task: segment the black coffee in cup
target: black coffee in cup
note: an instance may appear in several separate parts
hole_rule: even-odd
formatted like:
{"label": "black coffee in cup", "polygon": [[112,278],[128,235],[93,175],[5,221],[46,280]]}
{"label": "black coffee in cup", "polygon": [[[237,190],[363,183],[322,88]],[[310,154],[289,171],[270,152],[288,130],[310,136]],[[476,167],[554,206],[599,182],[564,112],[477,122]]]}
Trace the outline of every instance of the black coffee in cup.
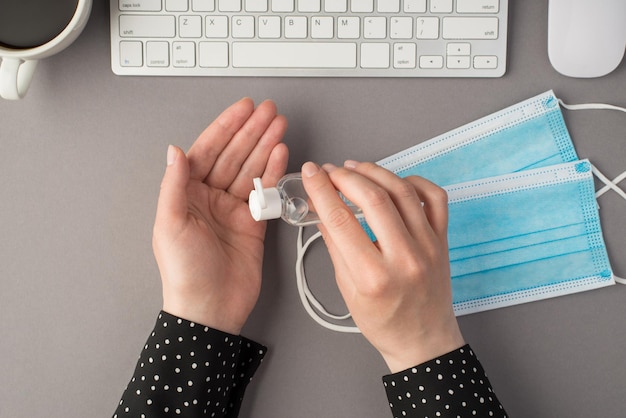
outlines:
{"label": "black coffee in cup", "polygon": [[23,49],[34,48],[46,44],[60,34],[70,22],[76,11],[78,0],[0,0],[0,46],[13,49]]}

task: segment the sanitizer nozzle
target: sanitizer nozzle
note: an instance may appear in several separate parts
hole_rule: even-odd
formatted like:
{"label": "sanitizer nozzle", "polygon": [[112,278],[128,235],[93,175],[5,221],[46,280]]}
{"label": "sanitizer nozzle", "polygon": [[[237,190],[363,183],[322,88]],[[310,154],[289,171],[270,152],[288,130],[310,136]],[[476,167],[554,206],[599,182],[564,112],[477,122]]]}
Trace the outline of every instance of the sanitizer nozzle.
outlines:
{"label": "sanitizer nozzle", "polygon": [[277,188],[263,188],[260,177],[253,180],[255,189],[250,192],[249,199],[249,207],[252,217],[257,221],[281,218],[282,210],[283,205],[280,193]]}

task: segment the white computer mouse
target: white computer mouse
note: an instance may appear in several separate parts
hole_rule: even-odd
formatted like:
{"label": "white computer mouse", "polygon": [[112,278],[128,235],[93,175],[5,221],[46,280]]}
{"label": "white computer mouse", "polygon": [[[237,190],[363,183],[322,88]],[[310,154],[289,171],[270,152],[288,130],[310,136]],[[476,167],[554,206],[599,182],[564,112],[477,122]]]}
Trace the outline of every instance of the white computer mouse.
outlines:
{"label": "white computer mouse", "polygon": [[589,78],[604,76],[614,70],[622,61],[626,47],[626,0],[549,0],[548,27],[548,53],[551,64],[561,74],[572,77]]}

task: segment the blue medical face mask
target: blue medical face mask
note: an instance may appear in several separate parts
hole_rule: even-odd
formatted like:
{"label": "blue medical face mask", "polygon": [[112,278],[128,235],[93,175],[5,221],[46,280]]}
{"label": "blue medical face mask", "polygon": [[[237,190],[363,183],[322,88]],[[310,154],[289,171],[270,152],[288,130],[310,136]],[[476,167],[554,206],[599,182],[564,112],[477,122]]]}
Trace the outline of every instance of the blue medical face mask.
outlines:
{"label": "blue medical face mask", "polygon": [[459,184],[446,187],[449,200],[449,244],[454,310],[460,315],[607,286],[614,282],[600,227],[591,164],[584,160]]}
{"label": "blue medical face mask", "polygon": [[376,163],[402,177],[416,175],[426,178],[438,185],[442,186],[577,160],[578,158],[562,116],[557,99],[551,90],[542,94],[468,124],[381,160]]}
{"label": "blue medical face mask", "polygon": [[[417,175],[425,178],[442,187],[452,184],[578,160],[577,155],[562,116],[558,100],[552,90],[504,109],[381,160],[376,163],[401,177]],[[372,240],[376,239],[364,219],[361,224]]]}
{"label": "blue medical face mask", "polygon": [[[459,315],[585,290],[614,283],[600,230],[589,162],[568,165],[547,173],[559,173],[561,181],[544,188],[544,179],[533,170],[579,161],[561,114],[558,99],[549,91],[381,160],[377,163],[400,176],[419,175],[447,188],[451,196],[449,223],[450,250],[455,310]],[[347,319],[350,315],[332,315],[318,302],[309,290],[304,273],[303,257],[308,247],[320,234],[314,234],[303,244],[303,229],[299,231],[296,269],[298,288],[302,302],[309,315],[321,325],[335,331],[358,332],[358,328],[331,323],[320,317],[319,313],[335,320]],[[510,193],[503,191],[483,196],[492,184],[522,184],[525,178],[525,186]],[[486,215],[479,216],[479,210],[487,210],[491,204],[501,208],[490,216],[499,222],[491,222],[486,230]],[[593,250],[583,248],[582,243],[592,238],[597,245]],[[570,218],[572,226],[565,226],[549,222]],[[459,189],[458,184],[474,180],[479,182]],[[576,215],[581,213],[594,217],[580,221]],[[458,199],[462,190],[466,193],[463,201]],[[365,222],[363,228],[375,239]],[[617,189],[614,183],[604,181],[613,189]],[[506,176],[492,183],[494,176]],[[491,236],[493,242],[481,240]],[[481,191],[472,195],[470,190]]]}

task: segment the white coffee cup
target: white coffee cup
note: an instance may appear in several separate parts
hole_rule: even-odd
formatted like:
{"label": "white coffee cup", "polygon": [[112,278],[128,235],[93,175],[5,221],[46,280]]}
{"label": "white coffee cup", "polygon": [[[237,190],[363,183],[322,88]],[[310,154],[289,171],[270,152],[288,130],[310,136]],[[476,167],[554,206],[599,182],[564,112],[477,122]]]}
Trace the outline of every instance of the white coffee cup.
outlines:
{"label": "white coffee cup", "polygon": [[69,46],[80,34],[88,21],[92,5],[92,0],[17,0],[5,2],[0,0],[0,97],[13,100],[23,98],[30,85],[38,60],[42,59],[57,53]]}

